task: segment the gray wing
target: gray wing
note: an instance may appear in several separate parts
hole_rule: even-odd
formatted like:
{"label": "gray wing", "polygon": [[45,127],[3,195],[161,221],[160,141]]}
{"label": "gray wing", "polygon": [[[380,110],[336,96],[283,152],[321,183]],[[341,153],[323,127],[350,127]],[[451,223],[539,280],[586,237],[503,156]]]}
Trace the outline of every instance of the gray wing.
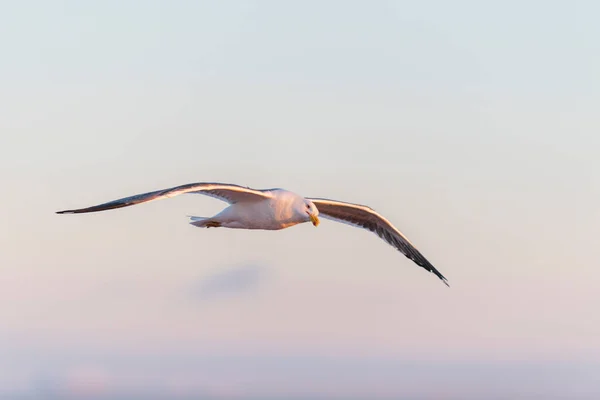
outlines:
{"label": "gray wing", "polygon": [[232,184],[214,183],[190,183],[166,189],[135,195],[97,205],[85,208],[60,211],[56,212],[59,214],[86,213],[114,209],[130,206],[146,202],[168,198],[187,193],[203,194],[227,202],[231,204],[243,201],[259,201],[265,199],[271,198],[269,191],[257,190]]}
{"label": "gray wing", "polygon": [[366,229],[374,233],[401,252],[408,258],[428,271],[433,273],[437,276],[448,286],[447,279],[424,257],[406,237],[385,218],[369,207],[362,205],[342,202],[333,200],[317,198],[306,198],[314,203],[322,217]]}

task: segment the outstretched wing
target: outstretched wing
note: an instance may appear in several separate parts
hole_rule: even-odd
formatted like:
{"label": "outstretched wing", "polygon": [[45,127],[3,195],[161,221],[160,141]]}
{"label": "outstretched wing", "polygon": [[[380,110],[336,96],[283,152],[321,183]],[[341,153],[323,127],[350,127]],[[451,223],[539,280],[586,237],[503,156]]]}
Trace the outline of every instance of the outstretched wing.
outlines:
{"label": "outstretched wing", "polygon": [[306,198],[314,203],[322,217],[366,229],[376,234],[388,243],[393,246],[418,265],[433,273],[437,276],[448,286],[447,279],[424,257],[406,237],[385,218],[369,207],[362,205],[342,202],[333,200],[317,198]]}
{"label": "outstretched wing", "polygon": [[232,204],[237,202],[256,201],[271,198],[271,194],[267,191],[257,190],[232,184],[214,183],[191,183],[156,191],[135,195],[89,207],[78,209],[58,211],[57,214],[82,213],[87,213],[126,207],[146,202],[168,198],[187,193],[194,193],[207,195]]}

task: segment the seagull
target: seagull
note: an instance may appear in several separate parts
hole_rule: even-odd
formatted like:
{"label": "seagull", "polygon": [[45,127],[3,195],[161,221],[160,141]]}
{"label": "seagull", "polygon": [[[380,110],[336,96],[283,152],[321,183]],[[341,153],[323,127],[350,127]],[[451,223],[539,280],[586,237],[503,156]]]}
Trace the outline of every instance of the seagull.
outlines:
{"label": "seagull", "polygon": [[201,182],[181,185],[169,188],[131,196],[84,208],[60,211],[56,214],[72,214],[96,212],[126,207],[151,201],[169,198],[188,193],[206,195],[229,203],[228,207],[212,217],[189,216],[191,225],[202,228],[218,228],[279,230],[310,221],[316,227],[320,224],[319,216],[334,221],[369,230],[394,247],[419,266],[434,274],[449,288],[447,280],[416,248],[407,238],[384,217],[368,206],[321,198],[306,198],[290,191],[279,188],[267,189],[255,189],[234,184]]}

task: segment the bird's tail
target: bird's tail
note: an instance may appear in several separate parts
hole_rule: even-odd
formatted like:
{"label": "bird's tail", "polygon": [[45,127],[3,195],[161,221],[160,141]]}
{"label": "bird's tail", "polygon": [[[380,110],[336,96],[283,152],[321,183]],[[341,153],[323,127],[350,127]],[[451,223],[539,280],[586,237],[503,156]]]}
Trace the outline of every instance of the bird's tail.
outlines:
{"label": "bird's tail", "polygon": [[221,226],[221,223],[213,220],[211,218],[192,216],[188,216],[190,219],[190,224],[194,226],[202,228],[219,227]]}

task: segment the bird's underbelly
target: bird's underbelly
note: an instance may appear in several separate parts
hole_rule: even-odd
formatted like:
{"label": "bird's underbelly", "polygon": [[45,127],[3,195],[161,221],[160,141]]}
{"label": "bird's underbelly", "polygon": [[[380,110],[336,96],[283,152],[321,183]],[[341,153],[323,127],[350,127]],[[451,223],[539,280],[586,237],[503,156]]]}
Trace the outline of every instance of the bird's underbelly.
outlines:
{"label": "bird's underbelly", "polygon": [[297,224],[302,221],[295,221],[292,213],[280,208],[276,208],[271,202],[267,201],[262,202],[248,203],[236,203],[228,207],[215,217],[220,221],[223,227],[237,229],[249,229],[278,230],[287,228]]}

